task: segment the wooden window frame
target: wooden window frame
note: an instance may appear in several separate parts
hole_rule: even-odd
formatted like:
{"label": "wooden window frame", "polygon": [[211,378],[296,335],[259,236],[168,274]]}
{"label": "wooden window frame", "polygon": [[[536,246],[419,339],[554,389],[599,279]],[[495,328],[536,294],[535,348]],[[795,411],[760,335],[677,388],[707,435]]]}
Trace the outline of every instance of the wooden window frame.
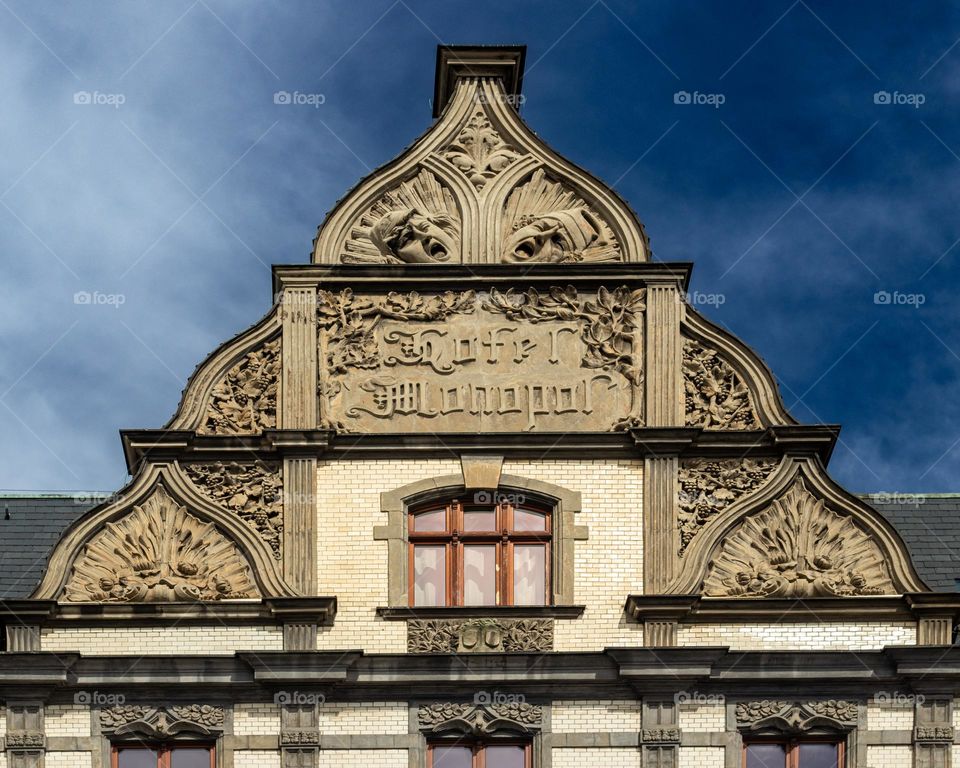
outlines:
{"label": "wooden window frame", "polygon": [[216,768],[216,745],[208,741],[199,741],[195,742],[187,741],[161,742],[138,741],[136,742],[115,742],[111,744],[111,768],[119,768],[119,751],[123,749],[131,750],[136,749],[147,751],[148,750],[157,752],[157,768],[171,768],[170,756],[172,752],[181,749],[208,749],[210,756],[210,768]]}
{"label": "wooden window frame", "polygon": [[[408,600],[411,607],[465,607],[478,608],[515,605],[514,586],[514,545],[519,544],[544,544],[544,606],[553,605],[552,573],[554,508],[545,504],[516,504],[506,501],[486,505],[478,504],[464,504],[460,499],[454,498],[422,503],[410,507],[407,512],[408,556]],[[463,596],[464,591],[463,560],[465,544],[486,544],[496,546],[496,601],[488,606],[465,606]],[[444,545],[445,589],[444,599],[439,606],[418,606],[415,601],[416,586],[414,553],[417,545]],[[489,531],[464,531],[464,511],[496,511],[495,528]],[[544,516],[544,529],[536,531],[518,531],[514,529],[514,514],[517,509],[528,510]],[[421,514],[442,509],[445,513],[445,527],[444,531],[418,532],[415,528],[415,518]]]}
{"label": "wooden window frame", "polygon": [[741,768],[747,768],[747,750],[749,746],[761,744],[776,744],[785,746],[785,768],[801,768],[799,762],[800,752],[799,748],[801,745],[823,743],[834,745],[837,750],[837,768],[846,768],[846,738],[826,736],[796,737],[791,738],[771,736],[751,738],[743,740]]}
{"label": "wooden window frame", "polygon": [[438,747],[446,747],[456,746],[470,748],[472,752],[471,768],[487,768],[486,763],[485,750],[490,747],[515,746],[524,748],[524,768],[532,768],[533,749],[531,741],[513,740],[467,741],[459,739],[446,741],[441,740],[428,742],[427,749],[427,768],[436,768],[434,764],[434,749]]}

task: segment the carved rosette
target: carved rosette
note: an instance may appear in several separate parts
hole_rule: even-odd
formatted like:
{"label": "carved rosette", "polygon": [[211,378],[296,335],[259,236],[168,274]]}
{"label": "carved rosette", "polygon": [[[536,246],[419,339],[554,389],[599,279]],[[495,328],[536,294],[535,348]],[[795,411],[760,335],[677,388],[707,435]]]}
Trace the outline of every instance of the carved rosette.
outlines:
{"label": "carved rosette", "polygon": [[703,587],[704,594],[711,596],[800,598],[886,594],[895,592],[884,556],[880,548],[852,518],[829,509],[808,491],[802,480],[798,479],[786,494],[772,503],[768,508],[743,520],[736,529],[724,538],[709,564]]}
{"label": "carved rosette", "polygon": [[408,622],[408,653],[473,653],[496,652],[544,652],[553,650],[553,622],[549,619],[491,619],[441,620],[412,620]]}
{"label": "carved rosette", "polygon": [[210,463],[184,463],[183,468],[193,483],[204,495],[232,512],[254,528],[269,546],[278,560],[282,557],[283,499],[282,471],[279,463],[242,464],[235,462],[214,462]]}
{"label": "carved rosette", "polygon": [[484,112],[478,109],[457,136],[442,152],[442,156],[463,172],[478,191],[516,160],[520,155],[515,148],[503,141]]}
{"label": "carved rosette", "polygon": [[340,257],[342,262],[354,264],[457,263],[461,260],[461,217],[453,195],[431,171],[421,168],[416,175],[381,196],[360,218],[349,234]]}
{"label": "carved rosette", "polygon": [[561,183],[548,179],[544,171],[539,168],[527,182],[514,189],[507,199],[503,215],[504,236],[501,260],[506,263],[546,262],[550,263],[619,261],[623,259],[619,242],[606,221],[575,192]]}
{"label": "carved rosette", "polygon": [[86,544],[74,564],[64,592],[64,599],[73,602],[140,602],[211,601],[260,597],[252,578],[250,566],[238,547],[212,524],[203,522],[189,513],[186,508],[173,500],[162,486],[158,486],[149,499],[115,522],[109,522]]}
{"label": "carved rosette", "polygon": [[737,703],[735,709],[737,724],[740,729],[752,731],[766,729],[799,733],[818,727],[827,727],[843,730],[855,727],[858,718],[859,704],[846,700],[829,699],[825,700],[800,702],[783,700],[761,700]]}
{"label": "carved rosette", "polygon": [[717,460],[697,459],[680,462],[678,477],[680,489],[678,504],[678,525],[680,533],[680,545],[678,554],[682,556],[690,542],[707,522],[740,498],[753,492],[765,482],[777,465],[776,461],[771,459]]}
{"label": "carved rosette", "polygon": [[712,429],[746,430],[757,429],[762,426],[755,409],[748,388],[739,375],[717,351],[691,339],[685,339],[683,347],[683,367],[685,398],[685,425]]}
{"label": "carved rosette", "polygon": [[143,733],[151,735],[165,735],[188,731],[192,731],[209,734],[224,730],[225,712],[223,707],[209,704],[172,705],[155,707],[151,706],[124,704],[100,709],[99,720],[101,731],[105,733]]}
{"label": "carved rosette", "polygon": [[277,427],[277,396],[281,366],[280,353],[280,339],[275,339],[246,354],[242,360],[232,367],[212,389],[211,397],[197,434],[229,435],[256,433]]}
{"label": "carved rosette", "polygon": [[451,732],[480,736],[493,734],[502,731],[528,733],[538,730],[542,727],[543,711],[541,706],[529,704],[521,700],[501,702],[486,701],[489,695],[479,694],[475,703],[436,703],[428,705],[421,705],[418,710],[418,722],[421,730],[434,733]]}

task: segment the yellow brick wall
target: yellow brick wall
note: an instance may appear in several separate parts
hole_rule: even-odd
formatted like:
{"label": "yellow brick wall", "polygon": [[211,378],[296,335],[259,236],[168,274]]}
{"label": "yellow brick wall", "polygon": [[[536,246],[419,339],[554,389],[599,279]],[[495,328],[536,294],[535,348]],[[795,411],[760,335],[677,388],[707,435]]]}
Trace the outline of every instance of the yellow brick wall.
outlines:
{"label": "yellow brick wall", "polygon": [[74,628],[46,628],[42,630],[41,645],[43,651],[75,651],[89,655],[128,655],[132,656],[186,654],[231,655],[237,650],[282,650],[282,630],[278,627],[238,626],[213,625],[209,626]]}
{"label": "yellow brick wall", "polygon": [[914,706],[912,702],[882,702],[870,701],[867,706],[867,727],[871,730],[911,730],[914,726]]}
{"label": "yellow brick wall", "polygon": [[243,750],[233,752],[233,768],[280,768],[281,764],[281,756],[279,750]]}
{"label": "yellow brick wall", "polygon": [[85,705],[47,705],[44,711],[44,723],[46,736],[88,737],[91,735],[91,713],[89,707]]}
{"label": "yellow brick wall", "polygon": [[386,749],[382,750],[320,750],[317,768],[408,768],[408,750],[396,749]]}
{"label": "yellow brick wall", "polygon": [[912,768],[912,748],[908,746],[867,746],[867,765],[871,768]]}
{"label": "yellow brick wall", "polygon": [[233,728],[234,734],[239,736],[254,735],[277,735],[281,727],[280,707],[275,704],[251,704],[241,703],[234,706],[233,717]]}
{"label": "yellow brick wall", "polygon": [[641,727],[641,710],[639,702],[632,702],[601,700],[586,700],[582,701],[553,701],[551,717],[551,726],[554,733],[621,731],[639,731]]}
{"label": "yellow brick wall", "polygon": [[552,752],[552,764],[554,768],[641,768],[641,754],[639,749],[631,748],[554,748]]}
{"label": "yellow brick wall", "polygon": [[689,731],[714,732],[726,730],[726,706],[722,703],[693,703],[689,704],[679,704],[678,709],[678,724],[681,729]]}
{"label": "yellow brick wall", "polygon": [[47,752],[44,757],[44,762],[45,768],[92,768],[92,756],[90,752],[71,751],[69,752]]}
{"label": "yellow brick wall", "polygon": [[724,768],[724,749],[721,747],[680,747],[678,757],[678,768]]}
{"label": "yellow brick wall", "polygon": [[822,624],[812,623],[801,624],[791,623],[749,623],[725,625],[716,624],[682,625],[678,628],[678,646],[728,646],[733,649],[810,650],[820,650],[879,649],[886,645],[911,645],[916,643],[916,624],[912,622],[879,622],[867,624],[831,622]]}
{"label": "yellow brick wall", "polygon": [[408,733],[408,707],[402,703],[380,702],[349,704],[323,703],[318,708],[320,733],[332,735],[373,734],[380,735],[403,735]]}

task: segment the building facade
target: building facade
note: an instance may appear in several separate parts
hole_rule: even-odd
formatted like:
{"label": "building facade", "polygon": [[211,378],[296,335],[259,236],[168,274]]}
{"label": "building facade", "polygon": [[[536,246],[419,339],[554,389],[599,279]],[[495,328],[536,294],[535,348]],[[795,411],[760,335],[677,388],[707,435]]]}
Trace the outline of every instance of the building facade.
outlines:
{"label": "building facade", "polygon": [[2,768],[548,768],[951,768],[960,656],[951,646],[958,607],[950,570],[913,529],[832,481],[826,470],[838,429],[797,423],[786,410],[769,371],[753,351],[684,302],[692,265],[653,261],[643,226],[616,192],[552,151],[519,118],[522,48],[440,48],[432,126],[398,158],[363,180],[329,213],[314,242],[312,263],[274,267],[272,312],[210,355],[190,378],[175,416],[161,429],[121,432],[131,483],[92,507],[39,499],[8,499],[3,546],[8,596],[0,605],[6,645],[0,661]]}

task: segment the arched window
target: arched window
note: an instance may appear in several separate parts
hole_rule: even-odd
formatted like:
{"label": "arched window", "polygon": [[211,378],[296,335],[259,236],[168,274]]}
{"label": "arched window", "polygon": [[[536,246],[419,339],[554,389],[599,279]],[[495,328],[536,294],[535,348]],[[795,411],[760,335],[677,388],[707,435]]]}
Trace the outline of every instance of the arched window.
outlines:
{"label": "arched window", "polygon": [[458,499],[439,500],[412,506],[408,512],[409,568],[409,600],[413,607],[438,606],[549,605],[551,593],[552,508],[505,494],[481,493],[468,502]]}

